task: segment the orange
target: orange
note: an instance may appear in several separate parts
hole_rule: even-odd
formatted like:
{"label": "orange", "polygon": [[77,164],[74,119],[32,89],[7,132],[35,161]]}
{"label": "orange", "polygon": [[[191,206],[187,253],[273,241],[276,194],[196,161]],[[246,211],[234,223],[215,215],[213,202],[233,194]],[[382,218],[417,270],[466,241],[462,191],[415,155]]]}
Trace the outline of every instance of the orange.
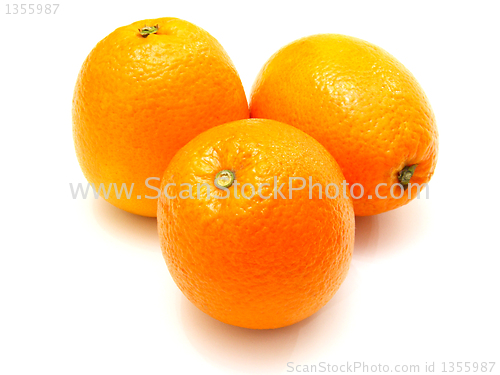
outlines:
{"label": "orange", "polygon": [[196,135],[216,125],[239,119],[248,118],[248,105],[240,79],[230,59],[220,44],[204,30],[188,22],[174,18],[161,18],[139,21],[117,29],[97,44],[83,64],[75,87],[73,103],[73,134],[78,161],[87,180],[97,186],[102,183],[106,189],[116,183],[118,192],[125,183],[129,191],[134,183],[130,199],[126,198],[124,189],[120,198],[112,188],[108,201],[121,209],[145,216],[156,217],[158,189],[162,173],[175,153]]}
{"label": "orange", "polygon": [[436,166],[438,149],[438,134],[434,115],[426,95],[412,74],[398,61],[383,49],[359,39],[343,35],[326,34],[307,37],[296,41],[282,48],[269,59],[260,72],[252,89],[250,109],[251,117],[272,119],[290,124],[306,132],[322,143],[338,162],[352,190],[356,215],[373,215],[397,208],[407,203],[417,195],[418,186],[428,182],[433,174]]}
{"label": "orange", "polygon": [[[223,322],[242,327],[258,329],[277,328],[293,324],[313,314],[330,300],[346,276],[352,255],[354,236],[354,213],[350,197],[329,188],[329,198],[325,195],[326,185],[334,183],[342,190],[343,174],[332,156],[316,140],[292,126],[269,120],[251,119],[228,123],[209,130],[196,137],[177,153],[165,171],[162,181],[162,194],[158,203],[158,228],[163,254],[173,279],[188,299],[204,312]],[[323,192],[320,200],[318,183],[322,185]],[[310,199],[308,187],[315,183]],[[305,182],[308,186],[299,191]]]}

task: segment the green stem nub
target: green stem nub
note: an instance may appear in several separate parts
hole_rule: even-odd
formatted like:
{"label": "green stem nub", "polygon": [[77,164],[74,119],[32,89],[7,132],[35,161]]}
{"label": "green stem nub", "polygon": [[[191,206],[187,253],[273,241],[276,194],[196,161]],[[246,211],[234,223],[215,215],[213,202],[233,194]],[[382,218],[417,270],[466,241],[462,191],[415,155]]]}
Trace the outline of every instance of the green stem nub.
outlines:
{"label": "green stem nub", "polygon": [[219,188],[220,189],[229,188],[233,183],[235,179],[235,175],[233,171],[229,170],[223,170],[219,172],[216,174],[214,181],[215,186]]}
{"label": "green stem nub", "polygon": [[399,182],[406,188],[412,177],[417,166],[417,164],[416,164],[409,166],[405,166],[399,173],[398,178]]}
{"label": "green stem nub", "polygon": [[154,26],[145,26],[142,28],[138,29],[141,36],[145,38],[149,36],[151,34],[155,34],[157,33],[159,29],[159,25],[157,24]]}

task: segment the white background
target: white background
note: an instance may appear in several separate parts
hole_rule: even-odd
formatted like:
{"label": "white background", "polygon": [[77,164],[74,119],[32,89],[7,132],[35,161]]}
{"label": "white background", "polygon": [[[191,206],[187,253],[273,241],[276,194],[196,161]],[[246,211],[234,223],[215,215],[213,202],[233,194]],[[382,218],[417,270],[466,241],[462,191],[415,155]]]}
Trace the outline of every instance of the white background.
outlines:
{"label": "white background", "polygon": [[[497,361],[493,373],[500,373],[499,240],[498,220],[500,68],[499,2],[448,2],[248,1],[57,1],[61,4],[56,15],[8,15],[3,1],[0,16],[2,52],[0,63],[1,184],[0,321],[0,374],[280,374],[292,369],[286,363],[298,365],[363,361],[367,364],[420,364],[435,362],[437,374],[442,361]],[[258,332],[226,325],[208,317],[187,301],[172,281],[162,258],[156,231],[156,220],[126,213],[101,200],[72,200],[68,183],[85,182],[74,153],[71,128],[71,103],[74,84],[83,60],[97,42],[118,27],[137,20],[168,16],[183,18],[206,29],[222,43],[238,69],[247,93],[263,63],[280,47],[300,37],[318,33],[340,33],[362,38],[383,47],[405,64],[419,80],[434,107],[440,134],[440,153],[436,173],[430,185],[430,200],[415,201],[397,211],[356,220],[356,245],[350,273],[336,296],[314,316],[288,328]]]}

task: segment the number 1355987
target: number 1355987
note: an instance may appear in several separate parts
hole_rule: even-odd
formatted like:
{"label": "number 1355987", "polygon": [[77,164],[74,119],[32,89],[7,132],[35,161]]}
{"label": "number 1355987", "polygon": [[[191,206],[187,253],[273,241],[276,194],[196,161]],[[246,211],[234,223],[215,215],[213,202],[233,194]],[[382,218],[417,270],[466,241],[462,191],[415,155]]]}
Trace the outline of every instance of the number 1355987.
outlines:
{"label": "number 1355987", "polygon": [[6,15],[14,15],[18,14],[22,15],[27,14],[56,14],[59,4],[6,4]]}

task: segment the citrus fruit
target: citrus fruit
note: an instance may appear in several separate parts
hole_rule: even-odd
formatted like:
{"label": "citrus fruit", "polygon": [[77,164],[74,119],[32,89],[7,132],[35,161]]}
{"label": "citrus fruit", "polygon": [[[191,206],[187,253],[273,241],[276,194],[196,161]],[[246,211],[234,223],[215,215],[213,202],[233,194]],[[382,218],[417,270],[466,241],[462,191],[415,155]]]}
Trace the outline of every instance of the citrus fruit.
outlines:
{"label": "citrus fruit", "polygon": [[[340,191],[344,177],[333,157],[316,140],[294,127],[271,120],[251,119],[233,122],[210,129],[193,139],[176,154],[165,171],[162,180],[162,194],[158,202],[158,228],[163,254],[173,279],[188,299],[204,312],[223,322],[242,327],[258,329],[277,328],[293,324],[313,314],[330,300],[346,276],[351,259],[354,237],[354,214],[351,197],[341,192],[337,195],[333,185],[328,187],[329,197],[325,195],[327,185],[336,184]],[[322,197],[318,194],[322,185]]]}
{"label": "citrus fruit", "polygon": [[438,149],[438,135],[434,115],[426,95],[414,77],[398,60],[382,49],[365,41],[344,35],[322,34],[300,39],[282,48],[269,59],[260,72],[254,84],[251,95],[250,113],[251,117],[272,119],[290,124],[306,132],[322,143],[338,162],[351,188],[356,216],[371,215],[394,209],[407,203],[417,195],[418,186],[428,182],[433,174],[436,166]]}
{"label": "citrus fruit", "polygon": [[[85,60],[76,83],[73,102],[73,133],[77,157],[84,174],[88,181],[96,186],[102,183],[106,189],[116,183],[117,189],[111,188],[107,200],[116,206],[127,211],[146,216],[156,216],[158,190],[161,176],[169,161],[177,150],[198,134],[216,125],[239,119],[248,118],[248,105],[240,79],[230,59],[220,44],[204,30],[188,22],[174,18],[161,18],[139,21],[117,29],[98,43]],[[132,194],[127,198],[124,189],[121,196],[117,195],[123,186],[130,190],[133,182]]]}

